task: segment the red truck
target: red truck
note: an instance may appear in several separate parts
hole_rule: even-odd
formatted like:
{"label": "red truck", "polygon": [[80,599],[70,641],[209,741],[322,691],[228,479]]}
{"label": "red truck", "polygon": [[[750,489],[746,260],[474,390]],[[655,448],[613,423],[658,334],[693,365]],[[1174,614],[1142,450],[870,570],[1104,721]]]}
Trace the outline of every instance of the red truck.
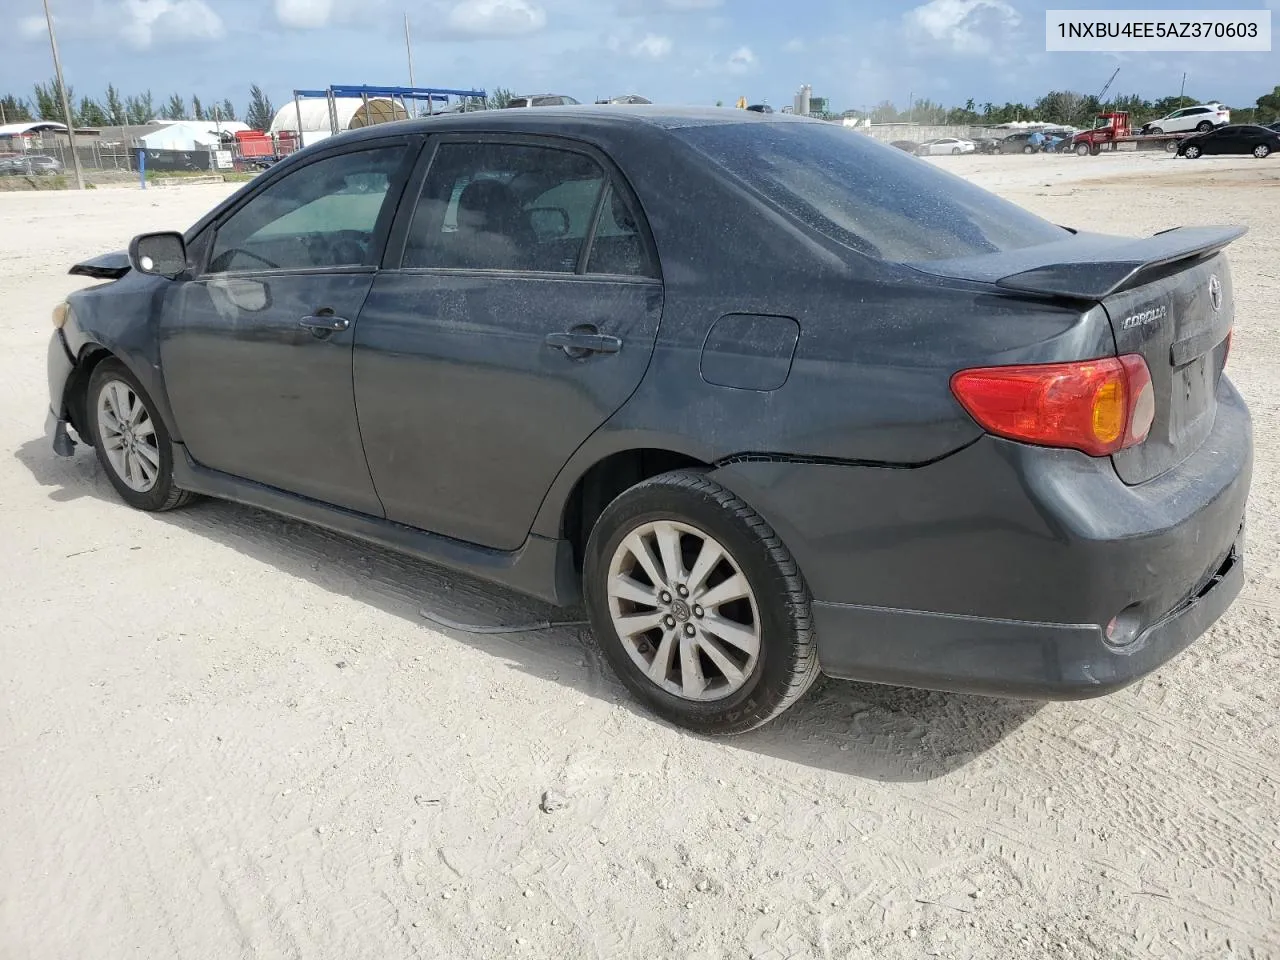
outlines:
{"label": "red truck", "polygon": [[1076,133],[1064,150],[1072,150],[1079,156],[1096,156],[1104,150],[1114,151],[1122,149],[1123,144],[1132,144],[1131,150],[1162,149],[1175,154],[1179,141],[1188,134],[1169,134],[1133,135],[1128,112],[1099,113],[1092,129]]}

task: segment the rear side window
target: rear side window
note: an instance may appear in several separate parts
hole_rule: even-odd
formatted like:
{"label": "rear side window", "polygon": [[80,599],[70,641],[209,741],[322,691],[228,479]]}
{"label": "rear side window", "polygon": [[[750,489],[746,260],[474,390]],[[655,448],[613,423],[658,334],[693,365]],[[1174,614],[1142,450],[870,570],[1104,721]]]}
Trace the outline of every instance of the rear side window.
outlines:
{"label": "rear side window", "polygon": [[744,123],[693,127],[672,131],[780,208],[818,232],[870,257],[901,262],[956,258],[1018,249],[1063,239],[1068,232],[960,178],[879,143],[865,135],[830,124],[800,121],[768,124]]}
{"label": "rear side window", "polygon": [[402,264],[405,268],[450,268],[574,274],[583,262],[583,245],[593,240],[586,262],[586,273],[632,276],[652,276],[638,219],[599,164],[583,153],[543,146],[486,142],[482,143],[444,143],[437,149],[414,211]]}

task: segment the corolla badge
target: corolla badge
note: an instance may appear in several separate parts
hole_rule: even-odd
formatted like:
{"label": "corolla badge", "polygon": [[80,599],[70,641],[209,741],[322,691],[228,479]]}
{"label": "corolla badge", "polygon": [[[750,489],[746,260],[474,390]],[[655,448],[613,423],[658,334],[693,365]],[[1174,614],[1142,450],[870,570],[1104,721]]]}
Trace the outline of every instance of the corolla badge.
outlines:
{"label": "corolla badge", "polygon": [[1222,285],[1220,280],[1216,274],[1210,277],[1209,286],[1209,294],[1212,307],[1215,312],[1220,311],[1222,307]]}
{"label": "corolla badge", "polygon": [[1158,305],[1136,312],[1124,318],[1121,322],[1121,328],[1127,330],[1160,322],[1166,318],[1168,310],[1167,305]]}

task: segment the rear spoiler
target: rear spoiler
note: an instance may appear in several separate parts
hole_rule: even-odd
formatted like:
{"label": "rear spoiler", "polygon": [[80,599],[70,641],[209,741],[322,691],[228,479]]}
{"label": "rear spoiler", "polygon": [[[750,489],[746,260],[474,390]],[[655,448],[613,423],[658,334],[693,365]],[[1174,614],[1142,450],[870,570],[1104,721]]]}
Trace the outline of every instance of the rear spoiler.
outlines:
{"label": "rear spoiler", "polygon": [[1175,227],[1147,238],[1137,239],[1082,233],[1057,242],[1007,252],[950,260],[911,263],[911,268],[939,277],[987,283],[1014,292],[1046,297],[1099,301],[1143,282],[1143,278],[1179,261],[1206,257],[1216,253],[1247,232],[1246,226]]}
{"label": "rear spoiler", "polygon": [[118,280],[132,270],[127,252],[120,251],[99,256],[76,264],[69,269],[69,274],[104,280]]}

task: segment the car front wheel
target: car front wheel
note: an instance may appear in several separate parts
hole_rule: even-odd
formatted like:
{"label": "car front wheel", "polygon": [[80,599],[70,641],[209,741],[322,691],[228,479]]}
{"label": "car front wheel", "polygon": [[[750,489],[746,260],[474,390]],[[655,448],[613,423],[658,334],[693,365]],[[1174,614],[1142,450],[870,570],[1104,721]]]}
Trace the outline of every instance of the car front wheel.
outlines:
{"label": "car front wheel", "polygon": [[138,509],[157,512],[177,508],[190,501],[194,495],[177,487],[173,481],[172,449],[168,433],[152,402],[131,372],[118,360],[108,358],[94,367],[87,392],[86,417],[98,458],[117,492],[126,503]]}
{"label": "car front wheel", "polygon": [[1189,159],[1198,159],[1201,155],[1201,149],[1195,145],[1188,145],[1184,151],[1184,156]]}
{"label": "car front wheel", "polygon": [[1270,154],[1271,150],[1269,146],[1265,144],[1259,144],[1254,148],[1253,153],[1254,156],[1259,159],[1264,159]]}
{"label": "car front wheel", "polygon": [[629,690],[659,716],[696,732],[725,735],[750,731],[782,713],[804,694],[819,673],[808,590],[798,566],[772,528],[742,500],[701,473],[680,471],[649,479],[624,492],[607,507],[589,536],[584,565],[584,596],[593,631],[608,661]]}

